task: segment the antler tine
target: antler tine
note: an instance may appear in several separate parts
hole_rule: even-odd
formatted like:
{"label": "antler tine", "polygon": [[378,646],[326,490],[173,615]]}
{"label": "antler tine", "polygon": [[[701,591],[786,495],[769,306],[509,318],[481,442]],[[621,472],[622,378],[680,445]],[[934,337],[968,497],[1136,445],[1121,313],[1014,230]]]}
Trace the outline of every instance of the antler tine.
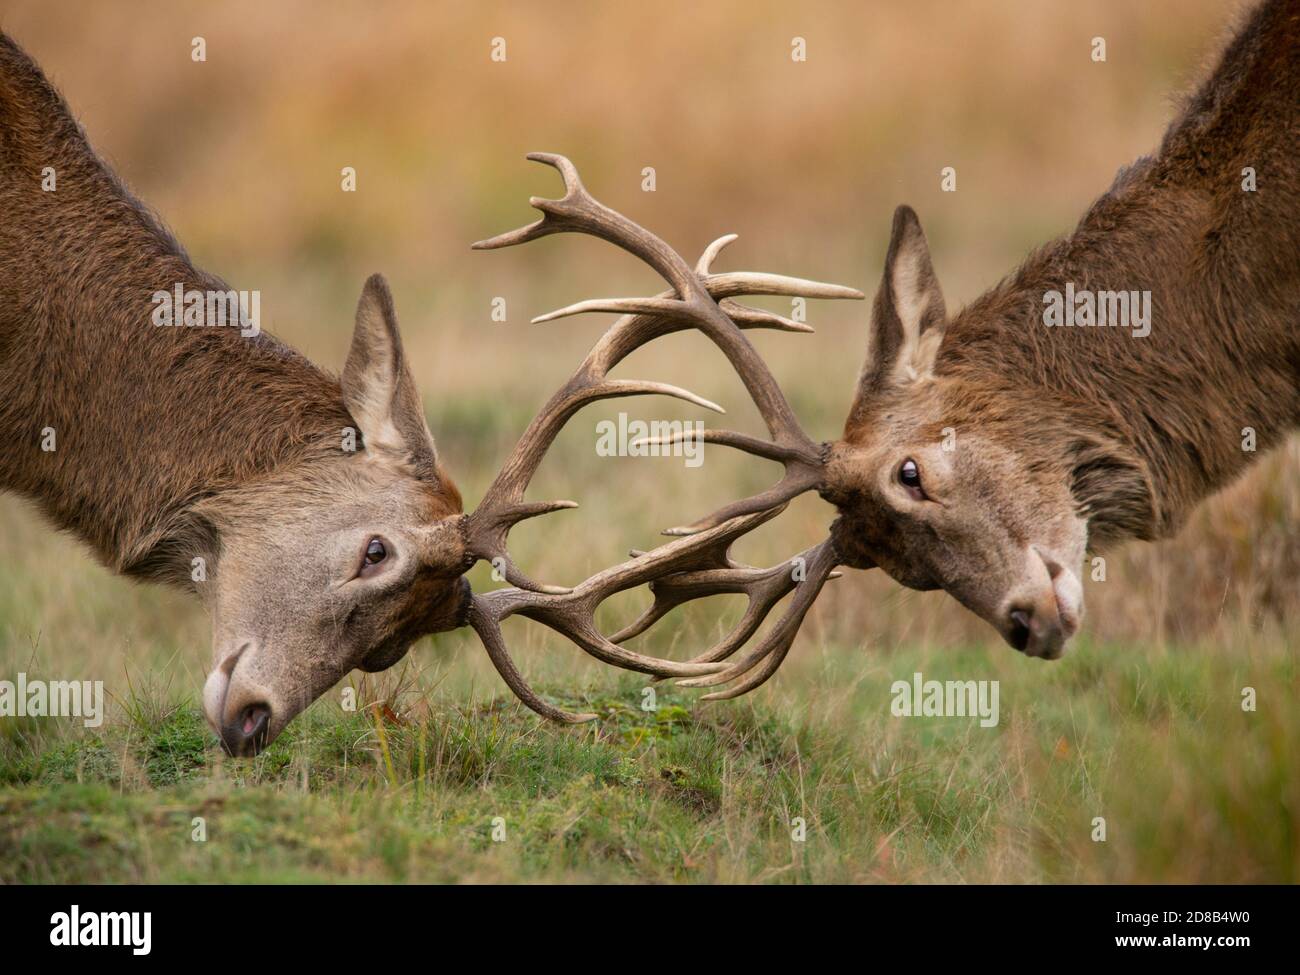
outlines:
{"label": "antler tine", "polygon": [[[797,592],[785,613],[756,646],[724,670],[706,676],[677,681],[680,686],[701,687],[725,683],[744,677],[739,684],[722,691],[706,695],[701,699],[706,701],[730,699],[742,695],[766,682],[782,664],[792,645],[804,618],[827,580],[834,577],[839,558],[832,539],[828,539],[803,553],[807,571],[803,579],[788,586],[781,595],[793,589]],[[715,655],[706,654],[696,660],[721,659]],[[762,617],[748,631],[752,635]],[[763,611],[764,616],[774,603],[774,599]],[[730,637],[721,646],[732,644]]]}
{"label": "antler tine", "polygon": [[[638,444],[673,444],[696,438],[733,447],[783,464],[786,472],[776,485],[753,496],[730,503],[691,524],[665,529],[664,535],[687,535],[716,526],[731,518],[781,504],[820,485],[825,457],[825,445],[812,444],[795,421],[787,426],[780,417],[790,409],[773,377],[746,339],[736,329],[762,327],[793,331],[813,331],[808,325],[732,301],[736,295],[776,295],[841,299],[862,299],[865,295],[853,288],[781,275],[751,272],[710,273],[713,260],[739,236],[728,233],[709,244],[696,264],[695,273],[703,290],[734,327],[720,337],[712,330],[713,322],[701,324],[690,315],[678,312],[674,325],[656,331],[656,335],[694,325],[715,341],[733,363],[768,425],[772,442],[730,431],[682,432],[674,435],[641,439]],[[672,298],[672,291],[647,299],[599,299],[580,302],[536,318],[537,323],[591,311],[661,311],[666,316],[678,311],[683,302]],[[751,355],[756,362],[749,372]]]}
{"label": "antler tine", "polygon": [[[745,594],[748,600],[744,614],[734,628],[717,644],[704,653],[690,659],[689,663],[709,663],[727,659],[750,639],[778,603],[806,580],[807,566],[816,560],[821,547],[813,547],[788,560],[766,569],[737,564],[724,555],[712,568],[676,573],[651,583],[654,600],[651,606],[634,622],[610,637],[611,641],[620,643],[639,635],[673,609],[690,601],[720,594]],[[839,573],[830,570],[828,579],[838,578]]]}
{"label": "antler tine", "polygon": [[558,200],[531,197],[529,203],[544,215],[528,226],[473,244],[473,249],[494,249],[523,243],[556,233],[579,232],[601,237],[639,257],[668,281],[683,300],[698,287],[689,268],[676,253],[661,240],[620,214],[595,200],[585,188],[573,163],[561,154],[528,153],[525,158],[552,166],[561,173],[566,193]]}
{"label": "antler tine", "polygon": [[[654,601],[637,620],[610,636],[611,642],[620,644],[642,633],[678,605],[696,599],[718,594],[741,592],[741,580],[767,571],[736,563],[730,558],[730,548],[736,538],[729,537],[704,545],[697,544],[706,536],[698,536],[695,550],[698,554],[691,565],[649,582]],[[781,506],[764,513],[761,523],[774,517],[785,508]],[[634,559],[647,555],[644,551],[633,550],[629,553]]]}
{"label": "antler tine", "polygon": [[607,379],[609,371],[635,349],[659,336],[690,327],[700,328],[721,348],[741,376],[777,443],[773,451],[758,454],[785,463],[788,475],[773,489],[732,505],[676,534],[716,527],[733,517],[769,509],[819,483],[823,449],[804,435],[779,388],[740,329],[754,326],[804,332],[808,326],[756,309],[750,309],[729,300],[737,295],[756,294],[838,298],[863,298],[857,290],[786,276],[746,272],[712,275],[707,272],[715,255],[736,237],[731,234],[709,245],[694,271],[661,239],[591,197],[570,160],[557,154],[531,153],[527,158],[553,166],[562,176],[566,193],[558,200],[531,198],[530,203],[544,214],[535,223],[474,244],[474,249],[496,249],[563,232],[580,232],[606,239],[651,265],[674,289],[652,298],[588,300],[535,319],[538,323],[588,311],[611,311],[624,314],[597,344],[566,385],[554,395],[530,425],[475,511],[461,522],[467,560],[489,559],[512,585],[535,592],[562,594],[568,590],[536,583],[516,567],[505,546],[510,528],[522,519],[577,505],[570,501],[524,504],[523,495],[546,451],[570,416],[594,400],[646,393],[672,396],[721,413],[722,408],[688,391],[662,383]]}
{"label": "antler tine", "polygon": [[496,669],[512,692],[529,708],[546,718],[563,723],[583,723],[596,719],[598,715],[590,712],[574,713],[548,704],[535,692],[515,666],[500,631],[499,620],[480,603],[480,597],[474,597],[470,602],[466,623],[473,628],[479,637]]}
{"label": "antler tine", "polygon": [[[768,423],[774,439],[770,442],[733,431],[706,430],[689,434],[693,438],[732,447],[784,465],[785,473],[778,482],[766,491],[728,504],[691,524],[666,529],[664,535],[688,535],[707,529],[728,519],[771,504],[781,504],[820,485],[825,455],[824,445],[818,445],[816,457],[810,457],[805,444],[784,442]],[[712,263],[722,250],[737,239],[737,234],[729,234],[715,240],[704,251],[696,266],[696,271],[708,291],[739,327],[774,327],[797,330],[801,324],[734,302],[730,298],[741,294],[863,299],[863,293],[852,288],[780,275],[749,272],[711,273]],[[664,445],[682,442],[689,438],[684,433],[638,440],[639,445]],[[765,380],[776,388],[775,381],[763,365]],[[762,412],[762,403],[754,399]]]}
{"label": "antler tine", "polygon": [[529,707],[546,717],[572,724],[593,719],[595,714],[574,714],[547,704],[534,692],[514,665],[500,631],[500,621],[517,614],[538,621],[564,636],[587,653],[606,663],[659,677],[703,676],[722,670],[723,665],[710,661],[673,662],[629,651],[602,635],[595,625],[595,612],[607,598],[655,579],[691,570],[717,558],[734,540],[780,513],[780,508],[740,517],[697,535],[668,543],[594,575],[571,591],[546,593],[510,587],[471,597],[466,622],[477,631],[497,670],[516,695]]}

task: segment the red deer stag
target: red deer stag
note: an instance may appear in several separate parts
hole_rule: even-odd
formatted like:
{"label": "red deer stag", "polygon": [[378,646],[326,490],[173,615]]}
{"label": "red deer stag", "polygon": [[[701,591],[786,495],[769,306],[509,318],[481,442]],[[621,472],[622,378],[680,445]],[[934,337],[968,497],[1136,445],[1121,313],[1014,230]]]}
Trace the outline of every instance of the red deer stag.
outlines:
{"label": "red deer stag", "polygon": [[[29,57],[0,34],[0,403],[0,487],[33,500],[55,525],[83,539],[105,565],[127,575],[195,590],[213,617],[212,668],[203,691],[203,711],[230,753],[251,756],[271,742],[294,716],[354,668],[379,671],[399,661],[419,636],[465,625],[475,627],[505,681],[536,711],[558,720],[585,720],[545,703],[527,687],[506,653],[498,621],[518,613],[552,627],[601,660],[661,677],[709,674],[720,664],[661,661],[627,651],[597,633],[592,614],[607,596],[680,571],[767,515],[727,521],[566,589],[535,584],[510,561],[505,538],[515,522],[574,504],[524,501],[524,491],[550,444],[570,415],[594,400],[650,393],[713,404],[666,384],[607,378],[607,373],[636,347],[683,326],[663,311],[701,309],[697,324],[743,369],[758,359],[739,327],[802,327],[731,301],[743,293],[862,298],[855,290],[769,274],[735,273],[701,277],[630,240],[620,242],[669,273],[677,294],[648,301],[616,323],[530,426],[477,509],[468,515],[438,456],[403,348],[390,294],[381,276],[369,278],[358,305],[350,353],[337,380],[257,328],[159,327],[157,295],[233,295],[227,284],[193,266],[182,248],[94,154],[63,100]],[[561,201],[534,201],[547,215],[532,228],[481,247],[575,229],[617,240],[627,223],[587,197],[566,159],[539,157],[564,171],[567,193]],[[463,575],[479,558],[494,562],[514,587],[473,596]],[[761,400],[768,411],[791,415],[778,391]]]}
{"label": "red deer stag", "polygon": [[[730,431],[708,431],[705,439],[784,464],[785,476],[772,488],[668,534],[714,531],[740,517],[768,517],[797,495],[814,489],[839,510],[828,539],[802,555],[807,576],[783,618],[727,669],[679,682],[694,687],[736,682],[708,698],[731,698],[764,683],[780,665],[811,602],[835,565],[880,569],[915,590],[943,588],[1028,656],[1056,659],[1079,627],[1083,609],[1078,571],[1087,550],[1171,536],[1196,504],[1237,477],[1258,454],[1244,448],[1243,435],[1261,452],[1281,442],[1300,420],[1300,2],[1268,0],[1253,11],[1213,72],[1170,127],[1158,151],[1125,168],[1070,235],[1039,248],[1016,272],[954,316],[948,315],[918,218],[906,205],[897,210],[871,320],[867,356],[841,440],[818,444],[801,431],[762,363],[735,361],[769,425],[773,443]],[[752,604],[736,630],[695,662],[723,661],[746,643],[778,600],[796,586],[783,577],[736,566],[719,544],[689,572],[668,575],[654,582],[654,602],[641,619],[610,638],[616,643],[632,638],[682,602],[722,592],[749,592]],[[648,237],[641,250],[663,259],[663,242]],[[605,301],[568,311],[642,307]],[[695,309],[682,308],[682,321],[697,325]]]}

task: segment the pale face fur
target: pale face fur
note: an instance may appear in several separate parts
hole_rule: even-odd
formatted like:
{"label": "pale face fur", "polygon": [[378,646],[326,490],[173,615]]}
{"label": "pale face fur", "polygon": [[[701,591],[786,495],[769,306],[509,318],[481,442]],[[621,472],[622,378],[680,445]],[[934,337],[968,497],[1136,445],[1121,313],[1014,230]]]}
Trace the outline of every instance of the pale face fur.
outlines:
{"label": "pale face fur", "polygon": [[998,424],[981,422],[982,409],[954,379],[934,375],[933,364],[942,339],[946,314],[919,224],[910,209],[899,208],[883,284],[876,301],[868,361],[844,439],[832,445],[824,494],[841,510],[834,531],[837,546],[848,564],[864,568],[877,565],[902,584],[917,589],[942,588],[997,629],[1010,644],[1032,656],[1056,658],[1078,628],[1083,610],[1078,572],[1087,545],[1087,526],[1071,493],[1069,464],[1044,456],[1030,442],[1017,443]]}
{"label": "pale face fur", "polygon": [[362,298],[352,350],[342,380],[345,402],[364,436],[364,449],[324,456],[223,496],[204,512],[220,535],[220,552],[214,580],[204,590],[213,621],[213,662],[203,697],[205,715],[231,753],[254,754],[275,738],[291,719],[353,669],[383,670],[401,659],[418,636],[456,627],[467,596],[459,525],[460,497],[441,471],[401,349],[390,300],[381,280],[371,279]]}

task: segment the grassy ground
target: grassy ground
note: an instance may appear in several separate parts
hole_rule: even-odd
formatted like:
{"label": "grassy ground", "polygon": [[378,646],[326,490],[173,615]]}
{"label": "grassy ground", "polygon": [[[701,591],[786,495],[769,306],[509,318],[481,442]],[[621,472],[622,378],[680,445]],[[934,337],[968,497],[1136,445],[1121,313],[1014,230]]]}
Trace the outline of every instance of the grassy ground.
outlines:
{"label": "grassy ground", "polygon": [[[713,705],[659,684],[657,712],[642,712],[643,683],[592,664],[566,643],[512,619],[506,633],[527,676],[558,699],[602,712],[594,727],[552,728],[514,704],[478,647],[462,632],[420,642],[400,669],[356,683],[360,709],[345,712],[340,689],[327,694],[257,761],[224,759],[196,711],[211,639],[201,609],[179,595],[114,579],[15,497],[0,497],[0,678],[103,679],[112,707],[100,730],[61,720],[0,720],[0,882],[161,880],[1296,881],[1300,876],[1300,726],[1296,622],[1300,611],[1300,444],[1294,441],[1197,514],[1177,540],[1108,554],[1104,580],[1087,577],[1083,642],[1054,664],[1022,659],[942,593],[907,593],[876,573],[853,573],[827,587],[777,678],[744,700]],[[908,201],[921,212],[950,307],[969,301],[1050,236],[1067,231],[1120,166],[1157,144],[1175,91],[1187,87],[1230,19],[1221,0],[854,4],[578,5],[562,10],[514,4],[342,4],[328,16],[304,3],[142,4],[128,16],[111,4],[77,4],[55,17],[47,0],[11,0],[0,23],[50,71],[97,145],[204,266],[262,294],[267,328],[328,367],[342,366],[360,283],[375,269],[389,274],[408,352],[444,460],[472,505],[533,413],[579,362],[605,324],[588,318],[533,329],[530,316],[589,296],[656,293],[663,285],[604,243],[563,239],[485,255],[467,244],[533,218],[525,199],[556,190],[555,176],[520,159],[536,148],[571,154],[592,191],[693,257],[718,234],[742,233],[718,266],[800,274],[875,290],[894,206]],[[656,533],[772,483],[771,466],[713,451],[693,470],[672,459],[597,458],[595,424],[622,409],[638,419],[700,419],[682,404],[629,400],[578,414],[557,441],[529,496],[578,498],[583,509],[524,523],[510,537],[519,564],[546,581],[572,582],[656,541]],[[864,349],[865,305],[810,304],[816,336],[753,336],[811,436],[838,436]],[[762,432],[742,387],[704,340],[683,333],[636,354],[618,374],[681,384],[728,408],[728,426]],[[932,680],[1000,680],[1000,722],[892,717],[890,685],[919,671]],[[740,547],[738,558],[766,566],[822,538],[830,509],[806,497]],[[666,622],[643,650],[684,657],[711,640],[739,609],[725,600]],[[509,62],[487,59],[490,38],[508,38]],[[606,623],[626,620],[637,595],[611,605]],[[358,168],[358,192],[339,191],[343,165]],[[808,39],[808,62],[790,62],[791,37]],[[958,192],[941,192],[939,171],[958,168]],[[209,61],[190,61],[193,36],[207,37]],[[1088,57],[1095,35],[1110,43],[1105,64]],[[641,192],[643,167],[657,168],[657,191]],[[489,319],[495,297],[508,302],[506,323]],[[1256,689],[1257,711],[1241,710],[1244,687]]]}
{"label": "grassy ground", "polygon": [[[8,726],[0,748],[0,878],[5,881],[911,881],[1282,881],[1300,878],[1298,679],[1294,660],[1279,640],[1246,637],[1236,646],[1158,653],[1088,645],[1044,678],[1021,662],[973,651],[956,666],[951,656],[902,651],[868,664],[826,646],[815,670],[771,699],[707,706],[660,686],[654,712],[642,710],[643,685],[630,679],[604,681],[581,699],[556,697],[601,712],[599,724],[574,730],[549,726],[504,697],[475,707],[460,707],[435,676],[406,674],[361,687],[361,709],[348,715],[327,697],[256,761],[232,761],[221,755],[192,702],[168,706],[145,690],[101,733],[62,733],[35,721]],[[1001,721],[994,729],[963,718],[896,718],[889,711],[889,682],[918,670],[934,677],[1001,679]],[[1257,712],[1242,712],[1240,690],[1263,687]],[[1106,819],[1106,840],[1094,842],[1094,816]],[[205,819],[206,840],[194,839],[195,816]],[[792,839],[799,819],[807,824],[803,841]]]}

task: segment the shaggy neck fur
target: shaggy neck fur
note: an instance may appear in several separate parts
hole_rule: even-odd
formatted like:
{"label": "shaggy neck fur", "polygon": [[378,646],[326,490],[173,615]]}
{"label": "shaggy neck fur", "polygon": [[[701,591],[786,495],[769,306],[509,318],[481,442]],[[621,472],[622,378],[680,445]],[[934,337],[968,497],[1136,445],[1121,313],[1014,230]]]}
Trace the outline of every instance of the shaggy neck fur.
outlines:
{"label": "shaggy neck fur", "polygon": [[[122,572],[187,582],[191,557],[217,545],[210,528],[191,513],[194,505],[288,465],[338,451],[342,428],[351,425],[338,382],[291,349],[264,334],[249,339],[232,327],[155,327],[151,295],[176,287],[228,291],[224,283],[194,267],[178,243],[97,158],[62,99],[33,62],[8,38],[0,34],[0,392],[0,487],[33,498],[54,523],[84,539],[105,563]],[[45,166],[55,170],[58,189],[45,193],[41,183]],[[54,430],[56,450],[41,450],[46,428]]]}
{"label": "shaggy neck fur", "polygon": [[[1169,129],[1158,152],[1121,171],[1111,189],[1091,207],[1073,233],[1038,250],[1016,273],[969,306],[949,324],[935,372],[954,391],[954,414],[978,426],[997,426],[1032,462],[1067,467],[1081,508],[1090,518],[1094,543],[1172,534],[1196,502],[1225,485],[1259,455],[1242,448],[1250,427],[1259,453],[1278,443],[1300,422],[1300,49],[1300,2],[1270,0],[1257,8],[1225,51],[1216,70]],[[1151,334],[1137,339],[1128,328],[1044,326],[1044,293],[1065,290],[1068,282],[1076,289],[1151,291]],[[1255,172],[1256,191],[1242,190],[1247,167]]]}

